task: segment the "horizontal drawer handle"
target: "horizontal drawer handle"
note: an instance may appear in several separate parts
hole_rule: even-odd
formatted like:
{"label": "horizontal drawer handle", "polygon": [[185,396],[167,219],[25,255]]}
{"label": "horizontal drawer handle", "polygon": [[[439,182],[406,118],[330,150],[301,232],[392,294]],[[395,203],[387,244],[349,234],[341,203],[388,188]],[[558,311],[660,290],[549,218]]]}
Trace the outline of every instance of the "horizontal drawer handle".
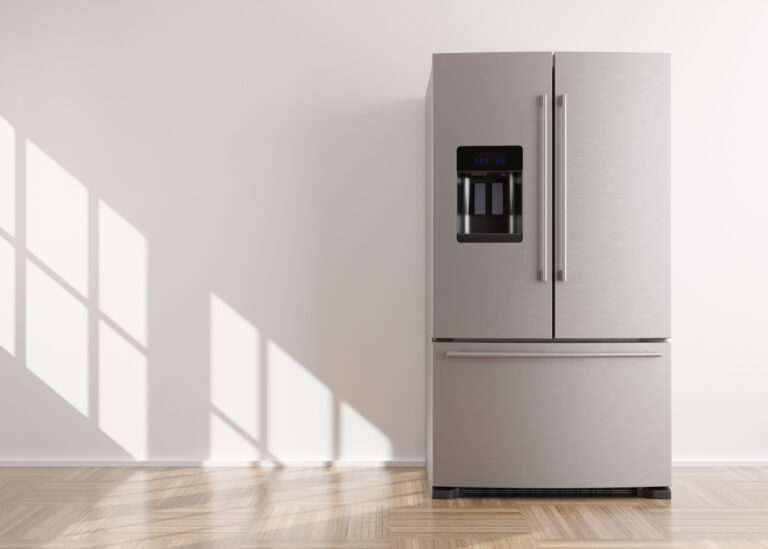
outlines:
{"label": "horizontal drawer handle", "polygon": [[635,357],[658,358],[662,356],[660,352],[606,352],[602,353],[596,352],[564,352],[560,353],[554,352],[493,352],[471,351],[449,351],[444,354],[448,357],[477,358],[631,358]]}

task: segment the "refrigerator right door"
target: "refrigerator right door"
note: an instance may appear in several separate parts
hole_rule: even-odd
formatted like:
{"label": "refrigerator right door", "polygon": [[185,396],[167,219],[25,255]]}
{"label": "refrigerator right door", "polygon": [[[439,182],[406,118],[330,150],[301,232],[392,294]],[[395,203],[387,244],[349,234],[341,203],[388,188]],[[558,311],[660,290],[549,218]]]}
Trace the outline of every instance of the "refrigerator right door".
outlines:
{"label": "refrigerator right door", "polygon": [[670,56],[665,54],[605,53],[555,53],[555,157],[556,170],[555,209],[555,337],[568,339],[639,338],[670,338]]}

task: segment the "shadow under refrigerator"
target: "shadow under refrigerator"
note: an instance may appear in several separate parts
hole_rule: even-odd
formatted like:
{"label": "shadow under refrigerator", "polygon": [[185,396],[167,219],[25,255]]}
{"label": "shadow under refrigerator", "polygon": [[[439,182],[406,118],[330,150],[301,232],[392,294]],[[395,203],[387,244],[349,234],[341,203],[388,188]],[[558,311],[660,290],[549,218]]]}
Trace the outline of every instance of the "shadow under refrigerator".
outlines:
{"label": "shadow under refrigerator", "polygon": [[670,137],[670,58],[668,54],[536,52],[508,53],[435,54],[427,94],[427,467],[434,498],[492,494],[670,497]]}

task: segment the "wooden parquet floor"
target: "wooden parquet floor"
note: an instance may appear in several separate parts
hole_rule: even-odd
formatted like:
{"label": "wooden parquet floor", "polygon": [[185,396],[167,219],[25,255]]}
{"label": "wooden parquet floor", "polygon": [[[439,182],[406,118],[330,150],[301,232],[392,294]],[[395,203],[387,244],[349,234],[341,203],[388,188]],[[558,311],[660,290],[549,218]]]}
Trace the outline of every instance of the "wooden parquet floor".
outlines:
{"label": "wooden parquet floor", "polygon": [[0,548],[352,548],[453,549],[457,548],[596,549],[768,549],[768,467],[675,468],[673,475],[673,500],[617,499],[484,499],[430,500],[423,468],[126,468],[67,468],[0,468]]}

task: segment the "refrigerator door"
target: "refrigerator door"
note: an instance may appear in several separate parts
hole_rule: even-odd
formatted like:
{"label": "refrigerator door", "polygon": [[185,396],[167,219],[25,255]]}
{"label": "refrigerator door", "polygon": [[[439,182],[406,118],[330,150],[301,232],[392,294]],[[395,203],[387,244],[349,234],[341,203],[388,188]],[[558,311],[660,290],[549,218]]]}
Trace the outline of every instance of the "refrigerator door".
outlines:
{"label": "refrigerator door", "polygon": [[670,56],[665,54],[601,53],[555,53],[555,130],[556,140],[555,237],[556,241],[555,338],[668,338],[670,334]]}
{"label": "refrigerator door", "polygon": [[433,243],[430,251],[434,275],[430,280],[434,306],[431,338],[552,338],[552,321],[551,232],[547,214],[551,206],[551,156],[548,152],[551,132],[552,52],[534,53],[436,54],[433,59],[432,105],[433,175],[428,197],[433,207]]}
{"label": "refrigerator door", "polygon": [[670,482],[670,345],[657,343],[433,343],[434,362],[431,450],[430,470],[432,486],[503,488],[619,488],[668,486]]}

